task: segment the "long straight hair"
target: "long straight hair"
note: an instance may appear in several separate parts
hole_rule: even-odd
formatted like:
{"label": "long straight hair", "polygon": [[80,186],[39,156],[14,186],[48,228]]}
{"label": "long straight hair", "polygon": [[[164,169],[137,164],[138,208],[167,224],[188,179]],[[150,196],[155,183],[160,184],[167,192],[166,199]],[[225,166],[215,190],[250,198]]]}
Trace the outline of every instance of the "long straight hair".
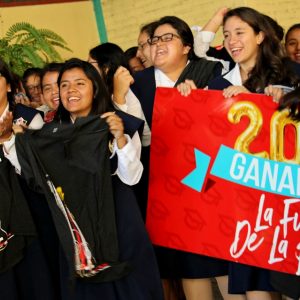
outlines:
{"label": "long straight hair", "polygon": [[[58,85],[60,88],[60,83],[63,75],[66,71],[77,68],[81,69],[85,74],[91,81],[93,86],[93,98],[92,107],[89,115],[99,115],[105,112],[113,110],[111,99],[106,87],[100,75],[96,69],[89,63],[85,61],[81,60],[77,58],[72,58],[64,63],[59,74],[58,81]],[[70,122],[70,112],[65,109],[61,101],[58,108],[57,117],[58,119],[64,122]]]}
{"label": "long straight hair", "polygon": [[117,44],[107,42],[99,45],[91,49],[89,52],[90,57],[97,61],[98,67],[101,69],[103,78],[107,84],[108,90],[113,95],[113,78],[116,71],[118,67],[122,66],[129,70],[129,66],[124,52]]}

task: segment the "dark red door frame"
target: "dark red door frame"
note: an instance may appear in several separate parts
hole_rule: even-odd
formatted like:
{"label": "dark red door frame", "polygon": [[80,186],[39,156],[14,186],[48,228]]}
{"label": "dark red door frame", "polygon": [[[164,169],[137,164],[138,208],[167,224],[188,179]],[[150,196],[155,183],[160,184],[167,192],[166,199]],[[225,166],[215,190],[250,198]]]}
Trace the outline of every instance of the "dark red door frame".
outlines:
{"label": "dark red door frame", "polygon": [[89,0],[38,0],[34,1],[30,0],[18,0],[0,0],[0,7],[7,7],[18,6],[33,5],[37,5],[55,3],[59,3],[72,2],[87,1]]}

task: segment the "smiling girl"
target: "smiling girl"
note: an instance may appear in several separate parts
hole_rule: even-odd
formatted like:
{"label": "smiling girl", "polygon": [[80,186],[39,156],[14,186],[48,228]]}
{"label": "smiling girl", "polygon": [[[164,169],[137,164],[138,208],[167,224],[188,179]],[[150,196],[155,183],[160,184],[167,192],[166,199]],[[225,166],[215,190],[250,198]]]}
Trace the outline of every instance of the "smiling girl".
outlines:
{"label": "smiling girl", "polygon": [[[29,131],[16,135],[16,146],[19,162],[19,169],[26,180],[46,196],[48,206],[51,212],[50,217],[54,224],[45,231],[39,232],[40,239],[48,237],[49,233],[58,235],[59,245],[45,243],[48,254],[47,261],[54,268],[53,281],[57,282],[59,287],[53,285],[52,289],[58,294],[60,299],[109,299],[113,300],[134,299],[162,299],[162,292],[152,246],[144,227],[133,192],[129,186],[139,181],[143,167],[139,159],[139,150],[135,145],[135,124],[125,123],[113,109],[110,97],[99,73],[90,63],[77,59],[71,59],[63,65],[57,81],[59,88],[60,103],[55,119],[45,125],[41,130]],[[42,228],[43,219],[36,226]],[[59,258],[53,258],[59,252]],[[127,116],[126,123],[131,118]]]}
{"label": "smiling girl", "polygon": [[[224,45],[236,64],[234,68],[226,74],[211,81],[208,86],[211,89],[222,89],[225,98],[229,98],[237,95],[241,93],[264,93],[273,97],[274,101],[278,102],[286,90],[297,85],[298,80],[295,74],[289,68],[284,57],[283,50],[279,40],[276,35],[273,27],[266,17],[250,7],[240,7],[231,10],[226,13],[223,20]],[[229,274],[229,292],[235,294],[244,294],[246,299],[264,300],[275,299],[279,299],[279,295],[274,290],[270,283],[270,271],[261,268],[248,266],[241,264],[230,263]]]}
{"label": "smiling girl", "polygon": [[217,78],[208,84],[210,89],[223,89],[223,93],[226,98],[242,93],[264,93],[273,97],[274,101],[279,101],[285,90],[277,86],[294,86],[298,83],[297,78],[293,71],[289,68],[289,64],[285,58],[282,46],[270,22],[263,15],[251,8],[245,7],[240,7],[229,11],[224,17],[223,23],[224,45],[236,64],[233,70],[221,77]]}
{"label": "smiling girl", "polygon": [[291,26],[288,30],[285,37],[285,47],[287,54],[291,59],[297,63],[300,63],[300,25],[299,23]]}

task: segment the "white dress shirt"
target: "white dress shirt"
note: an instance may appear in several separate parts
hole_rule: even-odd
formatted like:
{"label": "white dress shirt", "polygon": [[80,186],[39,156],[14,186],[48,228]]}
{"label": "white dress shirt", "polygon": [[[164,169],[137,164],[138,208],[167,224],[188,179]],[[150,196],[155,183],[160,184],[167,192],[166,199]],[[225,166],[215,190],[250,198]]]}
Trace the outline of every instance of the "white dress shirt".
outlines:
{"label": "white dress shirt", "polygon": [[148,124],[145,117],[140,103],[138,99],[133,92],[129,89],[125,97],[126,102],[125,103],[125,104],[120,105],[113,101],[114,106],[118,109],[136,117],[141,119],[145,121],[143,132],[142,141],[142,145],[144,146],[148,146],[150,145],[151,137],[151,132]]}
{"label": "white dress shirt", "polygon": [[[138,99],[133,92],[129,89],[129,90],[125,98],[126,100],[126,104],[121,105],[117,105],[115,104],[118,108],[125,112],[130,113],[135,116],[141,118],[145,120],[145,124],[142,141],[142,145],[145,146],[149,146],[151,142],[151,132],[149,127],[145,119],[145,117],[141,107],[141,105]],[[169,87],[173,88],[175,85],[176,81],[173,81],[169,78],[160,70],[156,68],[155,67],[154,72],[156,87]],[[188,60],[187,65],[189,62]]]}
{"label": "white dress shirt", "polygon": [[225,75],[224,76],[225,79],[229,81],[232,85],[238,86],[242,86],[243,85],[242,80],[241,74],[240,72],[240,68],[238,63],[236,63],[234,68]]}
{"label": "white dress shirt", "polygon": [[224,74],[229,71],[230,63],[231,62],[227,61],[213,57],[209,56],[207,56],[207,53],[211,44],[215,37],[215,33],[210,31],[202,31],[202,28],[199,26],[193,26],[192,29],[195,33],[194,40],[194,51],[197,56],[201,58],[206,58],[207,60],[220,62],[223,65],[222,74]]}

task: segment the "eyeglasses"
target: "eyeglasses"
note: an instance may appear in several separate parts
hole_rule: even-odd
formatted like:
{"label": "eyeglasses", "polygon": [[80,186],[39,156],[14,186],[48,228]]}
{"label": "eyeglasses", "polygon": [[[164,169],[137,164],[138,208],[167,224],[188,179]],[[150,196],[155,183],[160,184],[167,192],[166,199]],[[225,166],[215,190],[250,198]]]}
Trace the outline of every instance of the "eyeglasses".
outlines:
{"label": "eyeglasses", "polygon": [[174,37],[179,38],[181,37],[177,35],[172,33],[167,33],[165,34],[164,34],[160,36],[153,36],[153,37],[148,39],[148,43],[151,45],[154,45],[158,43],[160,39],[163,42],[167,42],[172,41]]}
{"label": "eyeglasses", "polygon": [[149,44],[149,40],[146,41],[146,42],[139,44],[138,43],[138,48],[141,50],[143,50],[145,45]]}
{"label": "eyeglasses", "polygon": [[36,90],[37,91],[41,91],[41,86],[39,85],[30,85],[26,87],[30,93],[31,92],[32,92]]}

